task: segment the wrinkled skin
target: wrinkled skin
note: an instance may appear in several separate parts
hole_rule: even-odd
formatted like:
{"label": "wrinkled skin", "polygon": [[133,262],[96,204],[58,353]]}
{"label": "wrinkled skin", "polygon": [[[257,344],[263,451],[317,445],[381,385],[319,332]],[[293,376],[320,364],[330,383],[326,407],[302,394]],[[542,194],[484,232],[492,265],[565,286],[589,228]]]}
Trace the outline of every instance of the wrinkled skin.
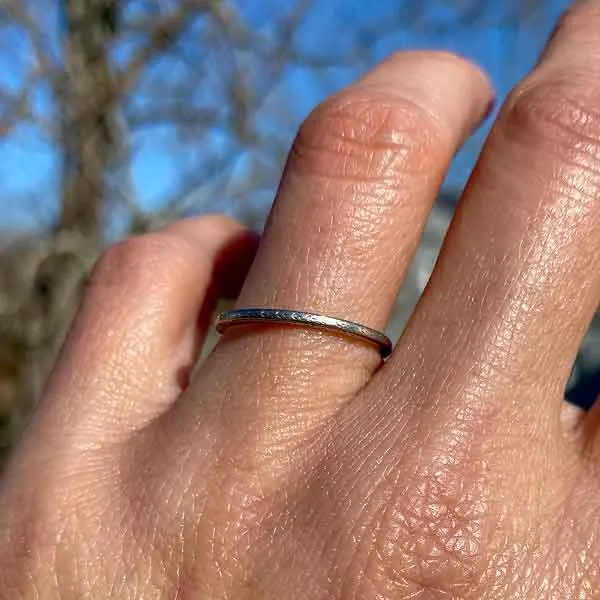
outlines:
{"label": "wrinkled skin", "polygon": [[400,53],[318,108],[302,126],[292,150],[277,199],[251,269],[257,239],[235,222],[219,215],[187,220],[113,247],[94,269],[83,303],[43,397],[3,480],[0,501],[0,597],[17,600],[38,598],[383,599],[592,599],[600,588],[600,453],[597,408],[585,414],[564,404],[564,389],[577,349],[596,308],[600,288],[600,1],[581,2],[563,19],[538,67],[507,99],[462,200],[430,282],[392,356],[383,365],[374,347],[325,332],[298,327],[246,326],[229,330],[201,367],[190,374],[208,325],[214,291],[233,292],[243,284],[237,306],[272,306],[320,312],[383,328],[452,155],[487,112],[493,95],[485,76],[464,60],[441,53]]}

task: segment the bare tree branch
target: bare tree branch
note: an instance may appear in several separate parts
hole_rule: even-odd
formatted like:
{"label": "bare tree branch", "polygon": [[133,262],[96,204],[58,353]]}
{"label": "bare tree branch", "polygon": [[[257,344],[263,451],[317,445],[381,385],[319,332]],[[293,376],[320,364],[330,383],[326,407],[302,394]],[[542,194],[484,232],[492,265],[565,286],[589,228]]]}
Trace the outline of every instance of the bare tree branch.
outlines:
{"label": "bare tree branch", "polygon": [[51,46],[48,42],[48,36],[44,31],[42,25],[34,16],[30,11],[27,4],[24,0],[1,0],[0,7],[6,10],[13,22],[18,25],[23,33],[27,36],[34,54],[34,70],[38,73],[42,73],[47,77],[51,84],[55,84],[58,79],[58,61],[54,55]]}
{"label": "bare tree branch", "polygon": [[188,106],[184,104],[157,104],[152,106],[136,109],[128,118],[128,123],[130,127],[138,129],[142,128],[176,123],[186,127],[199,128],[203,128],[217,123],[220,117],[218,112],[209,108]]}
{"label": "bare tree branch", "polygon": [[212,9],[219,4],[221,0],[181,0],[178,7],[157,20],[153,19],[148,19],[142,28],[139,21],[135,27],[136,33],[143,33],[146,39],[144,44],[138,49],[127,65],[117,74],[122,93],[128,93],[137,82],[140,75],[154,57],[159,55],[177,42],[180,37],[195,17]]}

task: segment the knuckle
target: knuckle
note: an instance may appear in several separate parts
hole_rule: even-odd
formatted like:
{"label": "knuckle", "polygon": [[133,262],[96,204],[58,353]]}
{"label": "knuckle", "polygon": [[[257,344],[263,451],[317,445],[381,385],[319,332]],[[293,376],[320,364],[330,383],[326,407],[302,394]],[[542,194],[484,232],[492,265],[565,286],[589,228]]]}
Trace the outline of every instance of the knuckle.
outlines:
{"label": "knuckle", "polygon": [[[114,245],[106,250],[94,267],[90,276],[90,286],[101,285],[122,284],[126,281],[128,285],[139,283],[146,285],[151,282],[158,283],[167,279],[176,271],[175,267],[183,262],[191,255],[189,242],[183,237],[165,233],[152,233],[126,239]],[[195,257],[199,262],[202,257]]]}
{"label": "knuckle", "polygon": [[237,230],[244,230],[245,228],[243,224],[238,220],[225,214],[216,212],[205,214],[197,218],[198,222],[203,224],[207,228],[224,231]]}
{"label": "knuckle", "polygon": [[569,162],[580,163],[585,155],[588,165],[590,156],[600,160],[600,111],[597,107],[598,90],[588,83],[575,80],[570,81],[555,81],[531,84],[526,84],[512,93],[507,102],[501,120],[506,135],[522,144],[531,145],[557,155]]}
{"label": "knuckle", "polygon": [[431,113],[413,101],[395,95],[366,88],[362,90],[354,90],[332,97],[316,108],[300,128],[291,152],[291,160],[295,168],[309,174],[330,178],[392,180],[412,172],[422,172],[427,169],[442,134],[441,125]]}
{"label": "knuckle", "polygon": [[580,2],[567,8],[560,17],[554,31],[554,37],[564,32],[575,33],[575,34],[597,28],[598,20],[600,17],[600,10],[596,2]]}
{"label": "knuckle", "polygon": [[[197,549],[194,555],[183,559],[174,582],[185,597],[200,585],[205,586],[207,581],[218,582],[226,572],[234,582],[247,570],[252,556],[249,548],[240,551],[250,539],[259,540],[264,520],[269,516],[273,503],[266,493],[249,457],[235,458],[213,454],[207,463],[182,464],[176,470],[166,457],[157,459],[149,434],[145,433],[133,441],[132,451],[122,459],[121,471],[125,474],[122,480],[124,502],[127,508],[121,512],[127,518],[121,524],[121,529],[134,532],[134,536],[155,559],[162,562],[171,553],[174,544],[192,545]],[[203,570],[198,570],[198,556],[203,560]],[[208,528],[215,529],[209,540],[206,534]]]}
{"label": "knuckle", "polygon": [[[381,521],[377,525],[377,531],[383,532],[371,541],[362,585],[390,587],[401,590],[408,596],[428,595],[433,589],[453,597],[458,590],[473,589],[484,571],[484,552],[482,546],[482,531],[486,517],[477,498],[477,480],[469,481],[469,477],[446,467],[418,473],[411,480],[411,487],[400,491],[396,489],[389,492],[390,499]],[[392,530],[398,533],[395,545],[390,544],[389,534]]]}
{"label": "knuckle", "polygon": [[565,31],[570,30],[573,24],[577,22],[580,15],[580,11],[574,9],[574,7],[569,7],[561,14],[556,23],[551,33],[550,37],[550,41],[554,41],[556,39]]}
{"label": "knuckle", "polygon": [[457,77],[464,75],[470,76],[474,75],[479,77],[482,74],[480,68],[473,62],[465,57],[448,50],[440,49],[433,49],[429,50],[401,50],[392,53],[384,62],[394,64],[401,69],[406,64],[407,60],[415,60],[421,63],[434,63],[449,71],[453,71]]}

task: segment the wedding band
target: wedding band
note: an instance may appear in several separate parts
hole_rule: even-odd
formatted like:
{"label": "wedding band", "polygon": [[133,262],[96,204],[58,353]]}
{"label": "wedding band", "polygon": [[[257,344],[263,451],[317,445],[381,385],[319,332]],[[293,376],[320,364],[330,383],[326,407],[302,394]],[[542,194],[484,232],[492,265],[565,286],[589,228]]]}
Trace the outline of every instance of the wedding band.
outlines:
{"label": "wedding band", "polygon": [[216,324],[217,331],[222,334],[231,327],[239,325],[252,324],[278,324],[306,326],[325,330],[360,339],[376,345],[382,358],[389,356],[392,350],[392,342],[384,333],[355,322],[319,314],[301,311],[269,308],[249,308],[229,311],[217,315]]}

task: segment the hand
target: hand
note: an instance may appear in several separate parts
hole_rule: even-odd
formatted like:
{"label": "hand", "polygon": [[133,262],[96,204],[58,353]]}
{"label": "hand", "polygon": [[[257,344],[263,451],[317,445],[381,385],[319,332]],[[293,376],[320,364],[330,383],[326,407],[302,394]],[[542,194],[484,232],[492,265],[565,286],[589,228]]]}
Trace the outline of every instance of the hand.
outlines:
{"label": "hand", "polygon": [[[255,247],[255,238],[234,221],[215,216],[181,222],[114,246],[95,268],[84,301],[43,398],[5,475],[0,503],[0,596],[13,599],[60,598],[460,599],[589,599],[600,589],[600,411],[581,414],[565,408],[564,389],[573,361],[600,294],[600,1],[583,2],[563,20],[539,66],[508,99],[463,198],[431,280],[391,358],[383,365],[375,347],[329,333],[300,327],[249,326],[230,329],[198,371],[189,375],[207,330],[214,291],[239,287]],[[440,53],[405,53],[394,56],[353,86],[320,106],[300,129],[263,239],[237,305],[291,308],[337,316],[383,329],[452,155],[487,112],[492,95],[485,77],[466,61]]]}

